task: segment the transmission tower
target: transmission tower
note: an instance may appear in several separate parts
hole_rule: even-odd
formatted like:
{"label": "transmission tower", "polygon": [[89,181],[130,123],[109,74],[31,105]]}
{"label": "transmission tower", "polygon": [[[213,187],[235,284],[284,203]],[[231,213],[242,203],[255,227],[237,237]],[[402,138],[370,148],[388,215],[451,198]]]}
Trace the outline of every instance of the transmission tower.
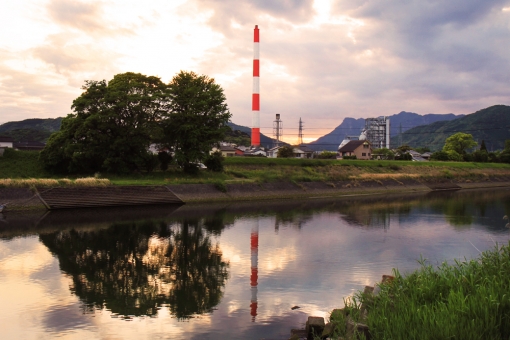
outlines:
{"label": "transmission tower", "polygon": [[274,147],[279,147],[281,143],[282,134],[282,130],[283,126],[282,122],[280,118],[280,114],[276,114],[276,118],[274,122],[273,123],[273,134],[275,142],[273,143],[275,144]]}
{"label": "transmission tower", "polygon": [[300,116],[299,124],[298,141],[298,145],[304,144],[303,143],[303,123],[301,119],[301,117]]}

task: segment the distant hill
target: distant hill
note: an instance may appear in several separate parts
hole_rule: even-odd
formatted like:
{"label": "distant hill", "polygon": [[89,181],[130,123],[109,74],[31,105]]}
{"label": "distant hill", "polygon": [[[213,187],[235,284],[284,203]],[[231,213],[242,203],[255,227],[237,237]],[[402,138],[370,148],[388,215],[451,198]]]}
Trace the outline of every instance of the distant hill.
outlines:
{"label": "distant hill", "polygon": [[[228,121],[227,125],[231,127],[233,131],[238,130],[247,134],[251,137],[251,128],[245,126],[241,126]],[[260,138],[261,146],[267,148],[272,148],[273,146],[273,139],[261,133]]]}
{"label": "distant hill", "polygon": [[[503,149],[505,140],[510,139],[510,106],[502,105],[496,105],[478,111],[451,121],[439,121],[428,125],[416,127],[408,130],[402,134],[402,142],[412,147],[420,147],[427,146],[433,151],[441,150],[444,145],[446,138],[458,132],[463,132],[472,134],[475,140],[479,143],[484,140],[488,150],[491,151]],[[393,139],[397,140],[400,137],[396,135]]]}
{"label": "distant hill", "polygon": [[[359,136],[365,125],[365,119],[363,118],[356,119],[348,117],[343,120],[343,122],[331,132],[308,144],[309,147],[315,151],[320,151],[324,150],[331,151],[336,151],[342,140],[347,136]],[[416,113],[403,111],[399,113],[391,116],[388,116],[390,120],[390,136],[394,136],[398,134],[401,126],[402,132],[403,132],[408,130],[417,126],[430,124],[439,121],[450,121],[463,116],[464,115],[444,114],[432,114],[420,115]],[[391,144],[397,146],[397,142],[393,137],[391,143]]]}
{"label": "distant hill", "polygon": [[13,122],[8,122],[0,125],[0,135],[11,137],[15,142],[26,141],[46,142],[50,135],[60,129],[62,118],[37,119],[29,119]]}

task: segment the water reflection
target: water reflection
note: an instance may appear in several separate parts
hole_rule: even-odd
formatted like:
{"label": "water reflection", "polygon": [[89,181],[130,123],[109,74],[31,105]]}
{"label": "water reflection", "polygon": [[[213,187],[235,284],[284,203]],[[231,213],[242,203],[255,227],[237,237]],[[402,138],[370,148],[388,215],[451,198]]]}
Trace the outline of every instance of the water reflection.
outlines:
{"label": "water reflection", "polygon": [[210,312],[220,301],[228,274],[228,264],[222,258],[222,254],[218,245],[213,245],[206,228],[210,228],[216,233],[222,233],[223,223],[205,222],[197,218],[168,224],[164,221],[145,221],[134,223],[116,223],[105,229],[85,230],[72,229],[39,235],[41,242],[58,258],[61,270],[72,278],[73,285],[71,289],[84,303],[84,312],[92,313],[97,309],[105,308],[116,314],[127,317],[144,315],[155,316],[162,306],[168,306],[172,314],[180,319],[188,318],[193,315]]}
{"label": "water reflection", "polygon": [[[323,315],[332,309],[342,307],[342,299],[365,285],[372,284],[397,266],[403,272],[415,269],[421,254],[434,264],[455,259],[472,258],[497,243],[507,243],[510,236],[503,215],[510,215],[510,190],[466,191],[393,196],[347,197],[334,199],[296,200],[151,207],[94,209],[42,212],[5,213],[0,225],[0,301],[11,308],[0,313],[5,338],[30,338],[32,334],[44,334],[48,337],[97,338],[151,338],[208,339],[241,338],[245,339],[288,338],[290,329],[302,326],[308,315]],[[128,324],[118,319],[133,320]],[[298,304],[300,310],[290,310]]]}

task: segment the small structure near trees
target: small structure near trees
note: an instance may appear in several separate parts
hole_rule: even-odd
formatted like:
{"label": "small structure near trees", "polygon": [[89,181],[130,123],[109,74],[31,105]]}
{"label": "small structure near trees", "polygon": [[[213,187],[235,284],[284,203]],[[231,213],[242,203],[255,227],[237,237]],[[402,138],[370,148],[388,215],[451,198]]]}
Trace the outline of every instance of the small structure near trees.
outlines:
{"label": "small structure near trees", "polygon": [[340,159],[346,159],[353,158],[367,160],[371,159],[372,149],[370,143],[366,140],[351,140],[344,145],[338,149],[337,158]]}

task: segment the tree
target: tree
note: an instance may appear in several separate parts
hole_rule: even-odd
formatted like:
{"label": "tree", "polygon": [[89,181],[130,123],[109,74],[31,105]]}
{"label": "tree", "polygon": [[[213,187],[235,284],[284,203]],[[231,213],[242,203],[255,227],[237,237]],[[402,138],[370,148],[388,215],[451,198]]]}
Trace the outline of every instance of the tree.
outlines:
{"label": "tree", "polygon": [[278,150],[277,157],[280,158],[290,158],[294,157],[293,147],[291,146],[286,145],[281,147]]}
{"label": "tree", "polygon": [[204,165],[208,168],[206,169],[216,172],[222,172],[223,170],[223,162],[224,158],[221,152],[220,151],[216,151],[206,157],[204,161]]}
{"label": "tree", "polygon": [[86,81],[83,87],[84,92],[73,101],[72,108],[74,112],[63,119],[60,131],[52,135],[41,155],[41,159],[47,168],[54,171],[77,173],[91,173],[99,171],[104,171],[114,173],[125,173],[154,166],[154,158],[148,151],[150,143],[160,135],[157,122],[161,119],[162,114],[168,110],[169,100],[166,85],[158,78],[129,72],[117,75],[109,82],[103,81]]}
{"label": "tree", "polygon": [[430,160],[439,161],[447,161],[449,160],[448,153],[444,151],[436,151],[430,156]]}
{"label": "tree", "polygon": [[480,148],[480,151],[484,151],[487,152],[487,148],[484,140],[482,140]]}
{"label": "tree", "polygon": [[466,149],[473,148],[478,144],[474,140],[472,135],[460,132],[447,138],[444,145],[443,150],[447,152],[452,151],[460,155],[464,155],[466,153]]}
{"label": "tree", "polygon": [[177,163],[188,173],[194,173],[198,172],[197,164],[204,161],[212,147],[223,139],[228,128],[227,123],[231,116],[226,103],[226,98],[221,87],[211,78],[204,75],[200,76],[193,72],[180,71],[168,85],[171,102],[169,108],[162,121],[163,131],[162,142],[174,150]]}
{"label": "tree", "polygon": [[386,148],[382,148],[378,149],[374,149],[372,152],[372,156],[376,159],[389,160],[394,160],[395,158],[395,153],[392,151]]}

